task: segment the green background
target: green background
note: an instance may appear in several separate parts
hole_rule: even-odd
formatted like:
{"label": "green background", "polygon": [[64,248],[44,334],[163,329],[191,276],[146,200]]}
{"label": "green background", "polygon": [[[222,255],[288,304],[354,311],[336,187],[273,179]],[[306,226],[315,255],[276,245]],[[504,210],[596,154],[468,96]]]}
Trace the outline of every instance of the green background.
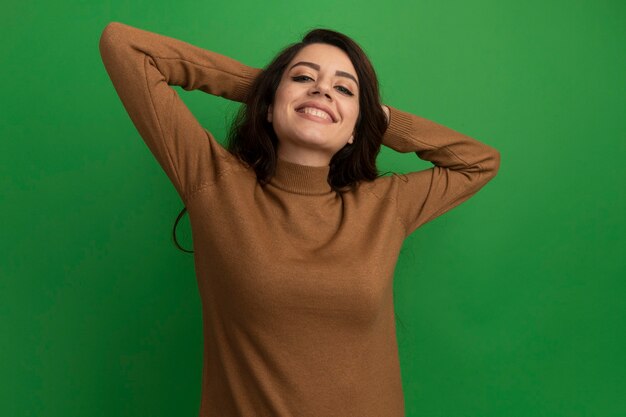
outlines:
{"label": "green background", "polygon": [[[502,152],[499,175],[467,202],[418,229],[405,242],[396,271],[395,288],[401,362],[407,416],[486,417],[626,416],[625,167],[626,111],[626,3],[619,1],[400,1],[230,2],[142,1],[11,2],[0,16],[1,73],[0,152],[0,416],[196,416],[199,408],[202,358],[202,319],[192,256],[174,248],[170,231],[183,203],[138,134],[118,98],[102,64],[98,49],[99,35],[108,22],[117,21],[179,39],[230,56],[252,66],[262,67],[283,47],[316,25],[336,29],[356,38],[370,56],[379,74],[384,102],[435,121],[487,143]],[[187,92],[174,86],[202,124],[222,139],[238,104],[197,91]],[[431,167],[413,154],[399,154],[384,147],[378,169],[405,172]],[[190,227],[186,215],[178,228],[180,243],[191,249]]]}

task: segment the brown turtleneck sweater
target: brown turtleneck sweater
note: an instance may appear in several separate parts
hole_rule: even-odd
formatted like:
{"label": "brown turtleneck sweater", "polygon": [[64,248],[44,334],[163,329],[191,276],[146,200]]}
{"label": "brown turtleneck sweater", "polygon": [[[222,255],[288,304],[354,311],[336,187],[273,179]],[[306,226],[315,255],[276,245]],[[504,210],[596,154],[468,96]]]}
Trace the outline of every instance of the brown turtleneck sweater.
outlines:
{"label": "brown turtleneck sweater", "polygon": [[170,84],[190,91],[195,89],[240,102],[244,100],[252,80],[261,71],[227,57],[175,39],[113,21],[104,28],[99,45],[103,63],[123,104],[137,130],[177,190],[188,211],[193,235],[196,276],[202,302],[204,337],[204,357],[200,417],[404,417],[404,402],[395,328],[392,288],[394,268],[404,239],[419,227],[468,199],[498,173],[500,152],[474,139],[426,119],[390,107],[390,123],[382,143],[399,152],[413,152],[436,166],[402,175],[382,176],[347,193],[332,192],[327,180],[329,167],[304,166],[280,160],[271,183],[262,188],[252,171],[221,146],[210,133],[202,127]]}

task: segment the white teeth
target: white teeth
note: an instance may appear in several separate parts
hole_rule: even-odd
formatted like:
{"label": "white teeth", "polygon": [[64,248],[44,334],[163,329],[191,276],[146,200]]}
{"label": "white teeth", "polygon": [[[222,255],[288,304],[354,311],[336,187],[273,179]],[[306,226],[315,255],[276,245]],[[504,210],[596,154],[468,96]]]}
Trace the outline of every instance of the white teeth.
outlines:
{"label": "white teeth", "polygon": [[309,107],[305,107],[305,108],[299,110],[300,112],[309,114],[332,121],[332,117],[327,113],[326,112],[316,108]]}

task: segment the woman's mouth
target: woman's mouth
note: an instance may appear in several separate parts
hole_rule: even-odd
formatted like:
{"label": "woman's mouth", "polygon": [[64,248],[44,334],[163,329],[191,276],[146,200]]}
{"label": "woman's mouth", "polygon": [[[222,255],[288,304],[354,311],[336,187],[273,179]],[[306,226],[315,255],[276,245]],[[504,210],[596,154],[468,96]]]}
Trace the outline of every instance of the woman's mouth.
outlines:
{"label": "woman's mouth", "polygon": [[320,109],[312,107],[303,107],[296,110],[299,113],[312,120],[319,120],[319,121],[323,120],[329,123],[334,123],[334,121],[330,114]]}

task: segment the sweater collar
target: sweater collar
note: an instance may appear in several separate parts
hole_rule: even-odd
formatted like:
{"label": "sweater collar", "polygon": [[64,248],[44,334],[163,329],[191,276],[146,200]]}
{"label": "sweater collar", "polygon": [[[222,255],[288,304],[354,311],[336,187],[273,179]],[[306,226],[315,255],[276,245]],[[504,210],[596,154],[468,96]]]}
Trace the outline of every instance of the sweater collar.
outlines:
{"label": "sweater collar", "polygon": [[302,165],[277,158],[276,165],[276,171],[270,182],[277,187],[288,192],[307,195],[317,195],[329,193],[333,190],[328,182],[328,175],[330,170],[330,166],[312,166]]}

